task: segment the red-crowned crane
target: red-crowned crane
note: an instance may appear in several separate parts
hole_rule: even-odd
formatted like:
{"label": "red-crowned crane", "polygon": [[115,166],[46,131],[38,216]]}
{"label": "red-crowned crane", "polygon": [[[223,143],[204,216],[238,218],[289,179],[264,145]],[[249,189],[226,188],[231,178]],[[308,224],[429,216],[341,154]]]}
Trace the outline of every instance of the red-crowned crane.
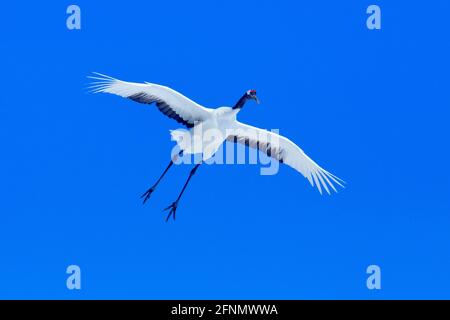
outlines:
{"label": "red-crowned crane", "polygon": [[[174,90],[168,87],[151,83],[135,83],[123,81],[94,72],[95,76],[88,77],[97,80],[92,83],[91,89],[95,93],[111,93],[144,104],[154,104],[165,115],[186,126],[188,130],[180,129],[171,131],[172,140],[176,141],[182,151],[177,155],[202,153],[202,161],[194,166],[176,200],[164,210],[170,210],[166,222],[172,215],[174,220],[180,199],[193,175],[194,175],[201,163],[213,156],[220,146],[225,140],[246,145],[256,149],[279,161],[295,169],[308,179],[312,186],[316,186],[322,195],[322,187],[329,194],[331,189],[337,192],[334,183],[344,188],[342,180],[322,168],[304,153],[298,146],[288,139],[275,133],[238,122],[235,118],[247,101],[253,100],[259,103],[255,90],[247,90],[233,107],[222,107],[215,109],[207,108],[200,105]],[[161,180],[177,158],[173,158],[155,184],[142,195],[143,203],[147,201]],[[198,135],[204,137],[208,130],[214,130],[219,133],[214,135],[213,141],[209,143],[207,148],[205,143],[193,143]]]}

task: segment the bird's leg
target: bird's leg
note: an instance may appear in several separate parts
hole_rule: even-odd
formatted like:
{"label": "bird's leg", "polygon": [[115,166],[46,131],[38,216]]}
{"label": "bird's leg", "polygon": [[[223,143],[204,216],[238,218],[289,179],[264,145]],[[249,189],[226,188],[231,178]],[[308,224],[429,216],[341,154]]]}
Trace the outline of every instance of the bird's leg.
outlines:
{"label": "bird's leg", "polygon": [[199,163],[195,165],[195,166],[191,171],[188,178],[179,195],[177,199],[171,205],[164,209],[164,211],[170,210],[168,215],[166,219],[166,223],[170,217],[170,216],[174,215],[173,216],[174,221],[176,217],[176,211],[178,204],[178,203],[186,188],[193,175],[194,175],[196,171],[201,164],[202,163]]}
{"label": "bird's leg", "polygon": [[152,187],[147,190],[141,197],[142,198],[144,198],[143,202],[145,205],[145,203],[150,197],[153,192],[156,188],[159,183],[170,168],[174,163],[174,160],[178,159],[176,158],[182,155],[183,151],[179,151],[181,152],[173,159],[172,158],[169,164],[166,168],[162,174]]}

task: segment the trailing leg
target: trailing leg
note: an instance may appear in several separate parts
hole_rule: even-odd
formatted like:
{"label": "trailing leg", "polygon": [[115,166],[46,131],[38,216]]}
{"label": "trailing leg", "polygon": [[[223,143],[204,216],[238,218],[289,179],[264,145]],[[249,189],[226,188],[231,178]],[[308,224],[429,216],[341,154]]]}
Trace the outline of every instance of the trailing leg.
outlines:
{"label": "trailing leg", "polygon": [[[154,191],[159,183],[170,168],[174,163],[172,158],[169,164],[166,168],[162,174],[152,187],[147,190],[147,191],[140,197],[144,199],[143,202],[144,205]],[[175,157],[175,160],[180,156],[182,155],[183,151],[179,151],[181,152]]]}
{"label": "trailing leg", "polygon": [[180,193],[178,197],[171,205],[164,209],[164,211],[170,210],[168,216],[167,215],[166,222],[167,222],[170,217],[170,216],[174,215],[173,216],[174,221],[176,217],[176,211],[178,204],[179,201],[185,190],[193,175],[194,175],[201,163],[197,164],[196,164],[194,168],[191,171],[187,180]]}

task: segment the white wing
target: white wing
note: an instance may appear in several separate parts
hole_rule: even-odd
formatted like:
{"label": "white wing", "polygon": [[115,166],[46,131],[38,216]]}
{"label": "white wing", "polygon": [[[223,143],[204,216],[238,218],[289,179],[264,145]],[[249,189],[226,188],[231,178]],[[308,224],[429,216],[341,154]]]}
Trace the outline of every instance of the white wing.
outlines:
{"label": "white wing", "polygon": [[229,141],[246,145],[264,152],[269,156],[279,161],[288,165],[296,170],[309,180],[312,186],[316,185],[322,195],[322,187],[330,194],[329,186],[337,193],[334,183],[342,187],[345,182],[322,168],[304,153],[298,146],[288,139],[273,132],[261,129],[238,122],[236,122],[236,126],[233,132],[227,139]]}
{"label": "white wing", "polygon": [[205,121],[209,117],[211,110],[200,105],[191,100],[180,93],[168,87],[156,84],[148,83],[135,83],[122,81],[96,72],[96,76],[90,76],[89,78],[97,80],[90,87],[94,93],[109,93],[118,95],[122,97],[127,98],[140,103],[149,104],[155,103],[158,109],[164,114],[189,128],[193,127],[198,122]]}

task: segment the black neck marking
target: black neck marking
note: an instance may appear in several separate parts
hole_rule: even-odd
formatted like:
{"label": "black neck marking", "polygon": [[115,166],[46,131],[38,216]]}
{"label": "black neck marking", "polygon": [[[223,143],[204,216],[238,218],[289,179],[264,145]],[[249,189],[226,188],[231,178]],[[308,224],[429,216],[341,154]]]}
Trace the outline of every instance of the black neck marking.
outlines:
{"label": "black neck marking", "polygon": [[242,109],[246,102],[247,102],[248,98],[247,93],[245,93],[238,101],[232,109]]}

